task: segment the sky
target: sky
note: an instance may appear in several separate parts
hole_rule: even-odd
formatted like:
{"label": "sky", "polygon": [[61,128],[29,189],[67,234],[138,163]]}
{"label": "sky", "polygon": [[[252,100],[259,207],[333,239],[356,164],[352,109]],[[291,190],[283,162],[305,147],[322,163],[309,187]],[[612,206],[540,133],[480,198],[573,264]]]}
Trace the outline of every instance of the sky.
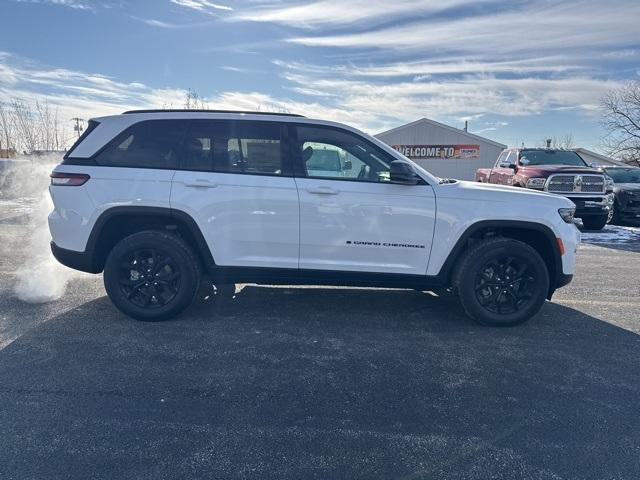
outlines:
{"label": "sky", "polygon": [[601,151],[600,98],[608,91],[640,78],[640,0],[497,1],[483,0],[153,0],[0,0],[0,103],[16,98],[47,100],[67,123],[74,116],[85,118],[119,113],[130,108],[183,107],[186,90],[196,91],[211,108],[291,112],[346,123],[373,134],[425,117],[460,128],[469,121],[469,131],[511,146],[537,146],[545,138],[572,135],[575,145]]}

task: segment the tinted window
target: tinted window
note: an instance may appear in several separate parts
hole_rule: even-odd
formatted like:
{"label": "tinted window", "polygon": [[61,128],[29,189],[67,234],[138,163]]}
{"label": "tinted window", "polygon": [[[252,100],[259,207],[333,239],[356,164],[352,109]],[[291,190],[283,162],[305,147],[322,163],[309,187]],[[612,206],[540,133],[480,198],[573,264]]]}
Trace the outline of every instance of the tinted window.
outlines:
{"label": "tinted window", "polygon": [[297,129],[298,143],[297,147],[302,159],[305,175],[309,177],[330,178],[336,179],[370,181],[372,182],[389,181],[389,166],[394,158],[362,137],[345,131],[328,128],[299,126]]}
{"label": "tinted window", "polygon": [[640,168],[605,168],[605,172],[613,179],[615,183],[640,183]]}
{"label": "tinted window", "polygon": [[184,121],[174,120],[151,120],[134,124],[119,135],[100,153],[96,157],[96,164],[109,166],[172,169],[177,168],[177,152],[182,140],[185,127]]}
{"label": "tinted window", "polygon": [[181,154],[180,169],[232,173],[282,175],[281,125],[273,122],[229,121],[191,120],[189,124]]}
{"label": "tinted window", "polygon": [[520,163],[523,165],[560,165],[579,166],[583,167],[587,165],[578,154],[572,151],[564,150],[552,150],[542,149],[540,150],[522,150],[520,158]]}

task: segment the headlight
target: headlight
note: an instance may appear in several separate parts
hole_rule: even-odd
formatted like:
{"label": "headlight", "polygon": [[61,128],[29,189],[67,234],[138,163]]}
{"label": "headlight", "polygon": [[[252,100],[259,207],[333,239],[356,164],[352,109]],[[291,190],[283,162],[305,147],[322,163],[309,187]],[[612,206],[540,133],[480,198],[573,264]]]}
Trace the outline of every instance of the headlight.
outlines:
{"label": "headlight", "polygon": [[543,189],[546,181],[546,178],[538,177],[534,178],[531,178],[527,181],[526,186],[527,188],[536,189]]}
{"label": "headlight", "polygon": [[574,219],[575,209],[575,207],[571,207],[567,208],[560,208],[558,211],[559,214],[564,221],[569,224],[573,223]]}
{"label": "headlight", "polygon": [[605,191],[608,192],[612,192],[614,187],[614,180],[609,176],[605,175]]}

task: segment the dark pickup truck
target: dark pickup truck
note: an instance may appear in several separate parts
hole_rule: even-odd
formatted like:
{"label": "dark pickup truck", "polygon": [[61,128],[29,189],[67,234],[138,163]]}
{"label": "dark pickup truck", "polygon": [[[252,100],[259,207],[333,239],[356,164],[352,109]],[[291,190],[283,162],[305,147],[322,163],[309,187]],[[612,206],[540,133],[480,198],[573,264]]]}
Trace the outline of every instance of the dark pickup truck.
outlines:
{"label": "dark pickup truck", "polygon": [[600,230],[605,226],[613,203],[612,186],[610,178],[597,169],[589,166],[576,152],[569,150],[556,150],[540,148],[516,148],[503,150],[493,168],[481,168],[476,171],[476,181],[534,189],[565,196],[576,204],[576,217],[581,218],[585,229]]}

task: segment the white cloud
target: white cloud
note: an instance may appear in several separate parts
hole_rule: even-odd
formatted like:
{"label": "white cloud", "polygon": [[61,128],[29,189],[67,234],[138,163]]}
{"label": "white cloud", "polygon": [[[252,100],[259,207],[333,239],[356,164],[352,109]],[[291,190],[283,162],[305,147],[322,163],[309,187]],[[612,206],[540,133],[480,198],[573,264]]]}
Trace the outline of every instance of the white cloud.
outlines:
{"label": "white cloud", "polygon": [[91,4],[84,1],[74,0],[11,0],[20,3],[28,3],[45,4],[61,6],[70,7],[68,8],[83,10],[92,10]]}
{"label": "white cloud", "polygon": [[448,52],[471,55],[486,55],[492,52],[515,55],[522,53],[540,55],[570,51],[627,45],[631,39],[638,38],[638,27],[637,20],[640,16],[640,2],[630,2],[623,0],[611,0],[607,2],[592,0],[574,0],[565,2],[554,2],[540,1],[528,2],[519,10],[459,18],[431,19],[380,29],[320,36],[311,36],[290,38],[289,42],[310,46],[350,48],[363,48],[437,52],[442,55]]}
{"label": "white cloud", "polygon": [[232,11],[233,8],[225,5],[213,3],[207,0],[169,0],[173,3],[177,5],[195,10],[206,13],[211,13],[215,10],[222,11]]}
{"label": "white cloud", "polygon": [[585,67],[568,64],[571,60],[564,56],[552,56],[524,59],[518,58],[492,61],[481,58],[457,57],[453,56],[444,59],[428,60],[416,60],[401,62],[375,64],[364,66],[349,64],[325,66],[312,65],[298,62],[286,62],[278,60],[273,62],[277,65],[291,70],[326,75],[341,75],[351,77],[372,77],[387,78],[407,76],[413,76],[415,81],[421,81],[437,75],[504,73],[508,74],[560,73],[580,69]]}
{"label": "white cloud", "polygon": [[384,0],[320,0],[290,4],[278,4],[274,6],[260,7],[239,12],[231,19],[246,21],[279,23],[294,27],[309,28],[313,27],[342,25],[347,26],[357,22],[385,21],[398,16],[416,16],[466,4],[477,3],[470,0],[405,0],[398,2],[391,2]]}

